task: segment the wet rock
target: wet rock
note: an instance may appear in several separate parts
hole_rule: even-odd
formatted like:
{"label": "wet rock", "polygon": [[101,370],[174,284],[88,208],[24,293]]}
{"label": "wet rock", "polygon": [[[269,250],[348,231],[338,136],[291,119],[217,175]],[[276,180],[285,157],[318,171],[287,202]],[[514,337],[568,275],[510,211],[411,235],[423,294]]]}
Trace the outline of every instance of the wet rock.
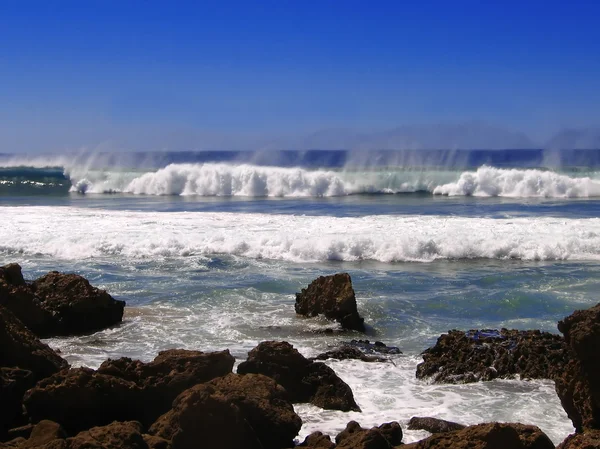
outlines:
{"label": "wet rock", "polygon": [[346,342],[345,345],[356,347],[368,354],[378,353],[381,354],[390,354],[394,355],[403,353],[398,347],[388,346],[382,342],[378,341],[372,343],[368,340],[358,340],[354,339],[349,342]]}
{"label": "wet rock", "polygon": [[560,376],[571,357],[571,353],[562,337],[538,330],[524,331],[501,329],[503,330],[472,330],[466,333],[458,330],[453,330],[439,337],[435,346],[422,353],[424,361],[417,366],[417,378],[432,378],[435,382],[462,383],[491,380],[497,378],[513,378],[518,375],[526,379],[554,379]]}
{"label": "wet rock", "polygon": [[54,271],[28,284],[23,279],[20,265],[11,264],[0,268],[0,304],[13,312],[33,333],[42,338],[60,335],[70,335],[88,333],[103,329],[119,323],[122,319],[125,302],[113,299],[107,292],[91,286],[85,278],[75,274],[62,274]]}
{"label": "wet rock", "polygon": [[141,390],[135,383],[112,376],[100,374],[89,368],[77,368],[63,371],[41,381],[24,395],[23,402],[28,414],[33,422],[48,419],[59,423],[71,434],[97,426],[103,426],[116,420],[121,421],[133,420],[140,415],[140,407],[144,406],[137,401],[141,396]]}
{"label": "wet rock", "polygon": [[313,358],[309,358],[310,361],[317,360],[326,360],[331,358],[339,360],[354,359],[360,360],[366,362],[388,362],[388,359],[382,357],[372,356],[367,355],[357,348],[348,346],[342,346],[342,347],[320,354]]}
{"label": "wet rock", "polygon": [[464,429],[466,426],[461,424],[436,418],[426,417],[412,417],[409,422],[408,427],[409,430],[425,430],[433,434],[446,432]]}
{"label": "wet rock", "polygon": [[115,360],[106,360],[98,369],[99,374],[115,376],[134,383],[141,388],[142,392],[139,402],[144,416],[137,417],[144,423],[151,424],[159,416],[169,410],[174,399],[185,390],[193,386],[231,373],[235,360],[228,350],[208,353],[179,349],[161,351],[152,362],[146,363],[128,358],[122,358]]}
{"label": "wet rock", "polygon": [[327,319],[334,320],[340,323],[343,328],[363,332],[365,331],[364,320],[358,313],[354,290],[353,289],[350,275],[346,273],[340,273],[330,276],[323,276],[316,279],[306,288],[296,295],[295,309],[298,314],[311,317],[324,314]]}
{"label": "wet rock", "polygon": [[68,449],[148,449],[148,446],[142,435],[142,427],[139,422],[131,421],[129,422],[114,422],[105,426],[95,427],[79,433],[75,437],[67,439]]}
{"label": "wet rock", "polygon": [[297,446],[300,447],[305,447],[319,449],[334,449],[336,445],[331,440],[329,436],[324,434],[320,431],[316,431],[307,436],[303,442]]}
{"label": "wet rock", "polygon": [[299,353],[292,345],[286,342],[269,341],[260,343],[257,347],[250,351],[247,360],[239,365],[237,370],[238,374],[262,374],[272,378],[286,389],[292,402],[297,403],[309,402],[322,408],[346,411],[361,411],[355,401],[350,387],[336,375],[334,371],[325,364],[318,362],[312,362]]}
{"label": "wet rock", "polygon": [[173,449],[191,449],[216,448],[227,449],[248,448],[279,449],[293,446],[293,440],[302,425],[300,417],[295,413],[284,389],[273,380],[265,376],[249,374],[245,375],[230,374],[206,383],[197,385],[181,393],[173,403],[173,408],[161,417],[151,426],[149,433],[171,441]]}
{"label": "wet rock", "polygon": [[596,430],[590,430],[583,433],[573,434],[568,436],[556,449],[600,449],[600,431]]}
{"label": "wet rock", "polygon": [[445,449],[449,448],[460,449],[553,449],[554,445],[551,441],[538,427],[519,424],[505,423],[485,423],[464,428],[464,429],[450,432],[438,433],[416,443],[404,446],[411,449]]}
{"label": "wet rock", "polygon": [[364,429],[355,421],[350,421],[342,432],[336,436],[337,449],[388,449],[401,444],[402,438],[402,431],[400,426],[397,422],[385,423],[378,427],[374,427],[370,429]]}
{"label": "wet rock", "polygon": [[0,353],[0,366],[7,367],[17,367],[31,371],[36,379],[41,379],[49,376],[68,366],[67,362],[56,354],[52,349],[42,342],[18,319],[9,310],[4,307],[0,306],[0,347],[2,350]]}
{"label": "wet rock", "polygon": [[600,304],[586,310],[577,311],[558,323],[558,329],[564,334],[565,340],[574,353],[573,359],[562,371],[561,375],[555,380],[556,390],[563,406],[574,426],[579,431],[586,429],[600,429],[600,361],[597,356],[597,349],[600,344]]}

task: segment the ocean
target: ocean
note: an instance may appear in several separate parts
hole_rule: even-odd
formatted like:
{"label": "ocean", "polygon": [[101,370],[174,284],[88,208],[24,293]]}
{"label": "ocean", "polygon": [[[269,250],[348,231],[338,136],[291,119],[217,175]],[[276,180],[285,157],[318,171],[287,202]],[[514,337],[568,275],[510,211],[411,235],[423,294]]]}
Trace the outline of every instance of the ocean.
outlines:
{"label": "ocean", "polygon": [[[127,304],[123,325],[87,336],[45,340],[74,366],[97,367],[104,359],[125,356],[148,361],[163,349],[181,348],[211,351],[228,348],[240,363],[261,340],[287,340],[306,356],[314,356],[350,339],[365,338],[400,347],[404,354],[391,356],[390,362],[326,361],[351,387],[363,413],[326,411],[310,405],[295,406],[304,423],[298,440],[317,429],[334,436],[352,419],[367,427],[398,419],[409,443],[428,434],[405,429],[411,416],[431,416],[468,424],[497,421],[537,424],[557,444],[574,430],[561,405],[551,381],[502,380],[462,385],[437,385],[414,378],[420,354],[449,329],[497,328],[538,329],[557,333],[556,322],[576,310],[596,305],[600,280],[600,151],[511,150],[507,151],[318,151],[212,152],[39,155],[0,155],[0,264],[18,262],[29,280],[52,270],[76,272]],[[294,311],[295,294],[320,275],[350,272],[360,312],[368,326],[367,336],[352,332],[321,332],[336,325],[320,318],[299,318]]]}

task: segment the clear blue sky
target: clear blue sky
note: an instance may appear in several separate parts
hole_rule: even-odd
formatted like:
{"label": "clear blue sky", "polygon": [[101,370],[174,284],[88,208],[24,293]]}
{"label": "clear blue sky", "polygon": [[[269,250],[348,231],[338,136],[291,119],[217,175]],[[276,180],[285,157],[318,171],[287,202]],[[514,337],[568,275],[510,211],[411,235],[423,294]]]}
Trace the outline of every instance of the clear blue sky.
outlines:
{"label": "clear blue sky", "polygon": [[172,2],[97,1],[7,1],[0,2],[0,152],[25,151],[52,151],[105,145],[133,149],[185,149],[249,145],[266,138],[307,133],[330,128],[369,130],[421,124],[482,122],[523,132],[536,141],[543,141],[562,128],[600,126],[600,1],[362,1],[340,0]]}

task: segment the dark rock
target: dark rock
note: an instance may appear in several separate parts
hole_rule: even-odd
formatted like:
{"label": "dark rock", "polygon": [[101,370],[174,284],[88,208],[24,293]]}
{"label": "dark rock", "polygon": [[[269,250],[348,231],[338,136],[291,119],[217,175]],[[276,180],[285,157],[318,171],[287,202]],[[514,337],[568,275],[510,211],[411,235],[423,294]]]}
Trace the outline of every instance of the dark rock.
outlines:
{"label": "dark rock", "polygon": [[350,421],[342,432],[336,436],[337,449],[388,449],[401,444],[402,436],[402,431],[400,425],[396,422],[387,423],[380,426],[369,429],[364,429],[355,421]]}
{"label": "dark rock", "polygon": [[68,366],[67,362],[56,354],[52,349],[42,342],[18,319],[7,309],[0,305],[0,347],[2,350],[0,353],[0,366],[7,367],[17,367],[31,371],[36,379],[41,379],[49,376]]}
{"label": "dark rock", "polygon": [[131,420],[140,415],[140,407],[144,406],[137,401],[141,396],[141,390],[135,383],[112,376],[100,374],[91,369],[85,368],[77,368],[63,371],[41,381],[24,395],[23,402],[29,416],[35,422],[45,419],[49,419],[59,423],[71,434],[97,426],[109,424],[115,420],[122,421]]}
{"label": "dark rock", "polygon": [[54,271],[32,282],[31,288],[40,299],[44,309],[50,311],[57,319],[57,327],[53,333],[57,335],[67,335],[89,333],[109,327],[122,322],[125,302],[113,299],[106,291],[93,287],[84,277],[74,274],[64,274]]}
{"label": "dark rock", "polygon": [[596,430],[590,430],[583,433],[573,434],[568,436],[556,449],[600,449],[600,431]]}
{"label": "dark rock", "polygon": [[270,341],[261,343],[249,352],[247,361],[241,363],[236,371],[240,374],[256,373],[271,377],[286,389],[292,402],[296,403],[309,402],[322,408],[346,411],[360,411],[349,386],[335,374],[333,370],[323,363],[310,361],[303,356],[287,342],[279,342]]}
{"label": "dark rock", "polygon": [[467,427],[461,430],[434,434],[428,438],[406,446],[412,449],[445,449],[449,448],[458,449],[554,449],[553,442],[537,427],[520,424],[504,423],[487,423]]}
{"label": "dark rock", "polygon": [[11,433],[10,429],[17,426],[23,425],[26,421],[24,417],[21,403],[24,393],[35,384],[35,378],[32,372],[27,370],[22,370],[18,368],[10,368],[2,367],[0,370],[0,441],[10,440],[18,437],[29,436],[14,432]]}
{"label": "dark rock", "polygon": [[303,442],[297,446],[300,447],[305,447],[319,449],[334,449],[336,445],[331,440],[329,436],[324,434],[320,431],[316,431],[307,436]]}
{"label": "dark rock", "polygon": [[216,448],[227,449],[248,448],[279,449],[293,446],[293,438],[297,435],[302,423],[300,417],[294,412],[292,404],[286,400],[286,391],[272,379],[259,375],[242,375],[230,374],[206,383],[197,385],[183,392],[173,403],[173,408],[157,420],[151,427],[149,433],[171,441],[173,449],[191,449]]}
{"label": "dark rock", "polygon": [[25,425],[18,427],[10,429],[7,433],[7,440],[11,440],[15,438],[21,438],[28,439],[30,436],[32,431],[35,426],[32,424],[25,424]]}
{"label": "dark rock", "polygon": [[331,358],[339,360],[354,359],[360,360],[366,362],[386,362],[389,360],[383,357],[371,356],[367,355],[357,348],[348,346],[342,346],[342,347],[320,354],[313,358],[309,358],[308,360],[326,360]]}
{"label": "dark rock", "polygon": [[74,274],[63,274],[53,271],[29,284],[24,281],[20,266],[15,263],[0,268],[0,305],[9,309],[36,335],[43,338],[52,336],[88,333],[103,329],[119,323],[122,319],[125,302],[113,299],[106,291],[92,287],[85,278]]}
{"label": "dark rock", "polygon": [[313,317],[323,313],[327,319],[334,320],[340,323],[343,328],[365,332],[364,319],[360,317],[358,313],[354,290],[353,291],[350,275],[346,273],[340,273],[330,276],[322,276],[313,281],[307,288],[296,294],[296,300],[295,307],[296,313],[306,316]]}
{"label": "dark rock", "polygon": [[157,436],[147,434],[143,434],[144,441],[145,441],[149,449],[171,449],[171,445],[170,441],[164,439]]}
{"label": "dark rock", "polygon": [[557,335],[538,331],[523,331],[503,329],[499,331],[482,330],[465,332],[454,330],[439,337],[435,346],[422,353],[424,361],[417,366],[417,378],[431,377],[436,382],[463,383],[492,380],[496,378],[513,378],[518,375],[526,379],[554,379],[560,376],[572,356],[563,338]]}
{"label": "dark rock", "polygon": [[446,432],[464,429],[467,426],[457,423],[453,422],[435,418],[427,417],[412,417],[409,422],[408,429],[413,430],[425,430],[433,434]]}
{"label": "dark rock", "polygon": [[27,441],[20,446],[23,448],[36,448],[41,447],[57,439],[65,439],[67,435],[61,426],[55,422],[47,420],[42,420],[33,427],[31,434]]}
{"label": "dark rock", "polygon": [[402,351],[398,347],[390,346],[385,345],[383,342],[377,341],[372,343],[368,340],[358,340],[354,339],[349,342],[344,343],[345,345],[358,348],[364,352],[368,354],[378,353],[383,354],[402,354]]}
{"label": "dark rock", "polygon": [[585,429],[600,429],[600,361],[597,356],[597,351],[600,344],[600,304],[586,310],[577,311],[558,323],[558,328],[564,335],[566,341],[574,353],[574,358],[563,370],[560,376],[555,380],[556,390],[563,406],[574,426],[580,432]]}
{"label": "dark rock", "polygon": [[231,373],[235,360],[228,350],[208,353],[178,349],[161,351],[152,362],[146,363],[128,358],[123,358],[105,361],[98,369],[99,374],[115,376],[134,383],[141,388],[142,394],[138,401],[143,415],[136,418],[149,425],[159,416],[169,410],[174,399],[185,390],[193,386]]}
{"label": "dark rock", "polygon": [[68,449],[148,449],[148,446],[142,435],[142,427],[139,422],[132,421],[128,422],[114,422],[106,426],[96,427],[90,429],[79,433],[75,437],[67,439]]}

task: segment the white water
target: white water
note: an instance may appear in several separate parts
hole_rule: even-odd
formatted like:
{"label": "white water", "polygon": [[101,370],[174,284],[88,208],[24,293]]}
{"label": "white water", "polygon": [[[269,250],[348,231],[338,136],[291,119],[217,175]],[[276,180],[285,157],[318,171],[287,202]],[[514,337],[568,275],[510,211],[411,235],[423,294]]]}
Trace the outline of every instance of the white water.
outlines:
{"label": "white water", "polygon": [[67,207],[1,207],[0,212],[1,253],[41,254],[63,259],[80,259],[96,257],[152,258],[169,257],[179,258],[195,255],[224,254],[256,259],[269,259],[295,262],[375,260],[387,263],[405,261],[427,262],[439,259],[476,259],[569,260],[600,260],[600,219],[572,219],[547,217],[498,219],[437,216],[397,216],[383,215],[345,218],[341,217],[199,212],[148,212],[95,210]]}

